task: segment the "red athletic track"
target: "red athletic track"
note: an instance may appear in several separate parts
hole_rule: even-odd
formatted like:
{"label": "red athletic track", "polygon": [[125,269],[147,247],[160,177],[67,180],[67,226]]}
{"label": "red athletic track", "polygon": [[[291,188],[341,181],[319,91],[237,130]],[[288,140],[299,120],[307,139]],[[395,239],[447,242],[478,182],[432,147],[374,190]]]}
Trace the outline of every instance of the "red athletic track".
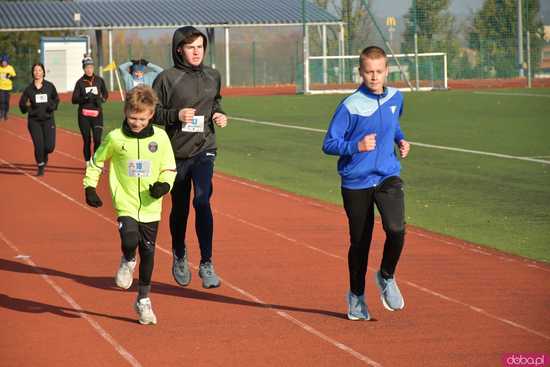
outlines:
{"label": "red athletic track", "polygon": [[[402,312],[387,312],[380,303],[372,272],[379,262],[383,238],[380,226],[376,227],[366,294],[374,322],[352,322],[345,319],[347,227],[341,208],[217,173],[213,201],[215,212],[215,265],[224,282],[219,290],[202,290],[195,270],[190,288],[176,286],[171,275],[170,239],[167,224],[170,200],[166,200],[159,236],[152,299],[160,323],[155,326],[138,325],[132,306],[135,296],[135,286],[129,291],[116,290],[113,279],[119,260],[119,242],[105,176],[98,191],[106,203],[99,211],[83,205],[81,146],[79,135],[59,129],[56,151],[43,178],[34,178],[35,166],[25,121],[17,117],[0,124],[0,193],[2,200],[0,215],[0,366],[267,366],[501,366],[500,357],[505,352],[550,352],[550,265],[489,251],[463,242],[409,227],[404,254],[398,270],[398,279],[407,304]],[[196,264],[199,252],[190,218],[190,259]]]}

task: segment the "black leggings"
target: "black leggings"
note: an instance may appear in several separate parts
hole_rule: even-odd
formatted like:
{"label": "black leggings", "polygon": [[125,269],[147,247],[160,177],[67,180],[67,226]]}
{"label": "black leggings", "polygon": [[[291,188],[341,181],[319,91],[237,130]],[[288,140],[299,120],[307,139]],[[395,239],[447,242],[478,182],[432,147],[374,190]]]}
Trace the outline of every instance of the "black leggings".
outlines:
{"label": "black leggings", "polygon": [[33,142],[35,159],[37,164],[42,165],[46,164],[48,161],[48,155],[53,152],[55,148],[56,132],[55,121],[52,119],[47,121],[38,121],[28,120],[28,128]]}
{"label": "black leggings", "polygon": [[11,91],[2,90],[0,90],[0,118],[4,118],[5,115],[6,117],[9,110],[10,92]]}
{"label": "black leggings", "polygon": [[139,222],[132,218],[125,216],[118,217],[119,227],[119,231],[121,239],[121,249],[126,260],[130,260],[135,259],[136,249],[139,249],[140,262],[139,267],[139,286],[150,286],[154,263],[155,244],[157,235],[159,222],[153,222],[147,223]]}
{"label": "black leggings", "polygon": [[101,143],[102,134],[103,130],[103,119],[101,111],[97,117],[91,117],[83,116],[79,110],[78,122],[80,130],[83,140],[83,152],[85,161],[89,161],[92,155],[91,150],[91,143],[93,138],[94,147],[93,151],[95,152],[99,147]]}
{"label": "black leggings", "polygon": [[403,248],[405,235],[404,202],[403,181],[398,177],[391,177],[384,180],[378,187],[359,190],[353,190],[342,188],[344,207],[349,221],[350,241],[350,246],[348,254],[348,262],[350,281],[350,291],[356,295],[363,295],[365,290],[365,279],[368,262],[368,258],[374,225],[374,204],[376,204],[381,216],[383,226],[386,236],[380,270],[385,278],[393,276]]}
{"label": "black leggings", "polygon": [[193,206],[195,210],[195,228],[199,242],[201,257],[201,263],[211,261],[212,253],[213,225],[213,216],[211,208],[210,201],[213,191],[213,186],[212,181],[215,157],[215,152],[202,152],[196,156],[185,160],[177,160],[177,175],[171,192],[172,204],[172,209],[170,215],[170,229],[172,237],[172,248],[177,257],[180,258],[184,256],[186,252],[186,243],[185,243],[187,223],[190,209],[191,193],[191,185],[194,190]]}

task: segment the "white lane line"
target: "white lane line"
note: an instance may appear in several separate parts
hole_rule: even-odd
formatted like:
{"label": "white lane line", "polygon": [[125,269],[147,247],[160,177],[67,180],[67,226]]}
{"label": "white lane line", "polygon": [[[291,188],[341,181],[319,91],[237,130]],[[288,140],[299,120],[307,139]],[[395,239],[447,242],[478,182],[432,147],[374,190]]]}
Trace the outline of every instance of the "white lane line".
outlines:
{"label": "white lane line", "polygon": [[[444,300],[460,305],[485,316],[523,330],[534,335],[550,340],[550,336],[520,324],[493,314],[483,309],[440,293],[418,285],[412,282],[405,280],[401,280],[401,282],[406,284],[421,291]],[[217,213],[261,231],[263,231],[279,238],[285,239],[294,244],[302,246],[323,254],[345,261],[344,257],[333,254],[318,248],[304,241],[302,241],[283,235],[276,231],[235,216],[222,213],[218,211]],[[368,267],[369,270],[376,271],[373,267]]]}
{"label": "white lane line", "polygon": [[[60,286],[51,278],[41,270],[38,267],[29,257],[20,257],[20,259],[26,262],[35,272],[41,276],[43,280],[55,290],[58,295],[62,298],[84,319],[89,323],[94,330],[114,348],[116,352],[126,360],[131,366],[138,367],[142,366],[132,354],[130,353],[119,343],[98,323],[90,316],[84,312],[83,308]],[[0,231],[0,239],[10,247],[16,254],[21,254],[21,251]]]}
{"label": "white lane line", "polygon": [[550,94],[546,94],[526,93],[516,93],[496,92],[490,92],[474,91],[473,94],[485,95],[489,95],[510,96],[518,96],[533,97],[537,97],[550,98]]}
{"label": "white lane line", "polygon": [[[503,322],[509,325],[523,330],[530,333],[550,340],[550,336],[509,320],[492,314],[480,308],[444,295],[434,291],[432,291],[427,288],[418,286],[412,282],[404,281],[403,282],[417,289],[451,302],[465,306],[472,310],[495,320]],[[250,226],[256,229],[261,230],[298,245],[308,248],[317,252],[322,253],[331,257],[344,260],[344,258],[321,249],[305,242],[294,239],[260,225],[255,224],[244,219],[217,211],[219,213],[229,218]],[[111,223],[115,224],[115,222],[98,213],[67,195],[52,187],[52,191],[56,192],[71,201],[91,212],[101,217]],[[0,160],[7,163],[11,166],[29,177],[42,184],[49,186],[36,178],[18,169],[14,166],[0,158]],[[170,253],[166,250],[163,250],[163,252]]]}
{"label": "white lane line", "polygon": [[[518,156],[489,152],[444,146],[410,141],[409,143],[412,145],[418,146],[426,148],[458,152],[478,155],[495,157],[499,158],[517,160],[546,164],[550,164],[550,160],[544,160]],[[232,119],[254,124],[283,128],[300,130],[323,133],[326,133],[326,130],[295,125],[288,123],[276,123],[267,121],[263,121],[246,118],[230,116],[230,119]]]}
{"label": "white lane line", "polygon": [[[527,267],[540,270],[550,273],[550,269],[540,266],[532,260],[521,258],[516,259],[511,257],[507,257],[503,255],[496,255],[490,252],[484,251],[482,247],[455,241],[446,240],[439,237],[430,235],[426,233],[408,228],[408,233],[432,240],[438,243],[452,246],[466,251],[493,257],[499,260],[509,262],[516,262]],[[343,209],[321,204],[309,199],[300,197],[296,195],[286,193],[273,189],[259,185],[258,185],[236,178],[217,173],[213,175],[218,179],[223,180],[249,188],[264,192],[290,200],[326,210],[338,214],[345,215]],[[376,218],[376,223],[380,222],[379,218]]]}
{"label": "white lane line", "polygon": [[[271,307],[266,303],[255,296],[230,283],[225,281],[226,284],[236,291],[261,304],[273,312],[303,329],[313,335],[318,337],[337,348],[344,351],[359,360],[373,367],[381,367],[382,365],[368,357],[356,351],[350,347],[326,335],[314,328],[310,325],[299,320],[282,311],[276,310]],[[116,222],[93,210],[65,193],[27,173],[1,158],[0,159],[1,162],[10,166],[21,173],[73,203],[112,224],[116,224]],[[172,257],[171,252],[163,248],[157,244],[158,249]],[[93,321],[94,320],[90,318],[89,322]],[[82,310],[79,306],[78,310]]]}
{"label": "white lane line", "polygon": [[[503,255],[495,255],[489,252],[483,251],[481,247],[470,244],[462,244],[457,241],[454,242],[437,237],[415,230],[407,230],[410,233],[461,249],[467,251],[493,257],[506,262],[516,262],[527,267],[550,273],[550,269],[541,266],[531,260],[523,258],[516,259],[511,257],[507,257]],[[214,176],[219,179],[225,180],[234,183],[257,190],[269,193],[281,197],[336,213],[344,214],[343,209],[336,209],[328,205],[324,205],[313,200],[305,198],[292,194],[270,189],[260,185],[256,185],[240,179],[215,173]],[[69,158],[83,163],[83,160],[68,153],[57,150],[56,151]],[[6,129],[11,134],[25,141],[31,142],[31,140]],[[375,222],[379,222],[378,217]],[[64,128],[59,130],[66,131]]]}

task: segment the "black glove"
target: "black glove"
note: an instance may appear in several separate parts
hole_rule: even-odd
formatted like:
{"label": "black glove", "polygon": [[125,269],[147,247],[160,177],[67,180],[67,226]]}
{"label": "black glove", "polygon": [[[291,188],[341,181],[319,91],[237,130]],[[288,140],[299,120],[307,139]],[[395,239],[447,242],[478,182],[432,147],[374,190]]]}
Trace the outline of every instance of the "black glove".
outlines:
{"label": "black glove", "polygon": [[139,60],[135,59],[134,59],[129,60],[133,63],[131,64],[138,64],[139,62]]}
{"label": "black glove", "polygon": [[153,198],[157,199],[168,193],[170,190],[170,186],[168,183],[164,182],[158,182],[158,181],[153,184],[149,186],[149,190],[150,194]]}
{"label": "black glove", "polygon": [[139,62],[141,65],[147,66],[149,63],[150,62],[145,59],[140,59]]}
{"label": "black glove", "polygon": [[86,202],[89,206],[97,208],[97,207],[101,207],[103,203],[102,202],[98,195],[97,196],[96,189],[93,187],[87,187],[86,186],[85,191]]}

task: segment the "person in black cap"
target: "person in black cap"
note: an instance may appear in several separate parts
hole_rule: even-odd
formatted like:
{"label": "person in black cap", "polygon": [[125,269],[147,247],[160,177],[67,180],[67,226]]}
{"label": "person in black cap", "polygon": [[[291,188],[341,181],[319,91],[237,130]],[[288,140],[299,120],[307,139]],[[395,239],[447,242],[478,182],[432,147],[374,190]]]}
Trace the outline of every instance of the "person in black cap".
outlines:
{"label": "person in black cap", "polygon": [[72,96],[72,104],[79,104],[78,113],[78,123],[83,139],[84,144],[83,149],[84,158],[88,167],[92,155],[91,148],[91,142],[93,136],[94,152],[97,150],[100,144],[103,130],[103,123],[102,104],[108,99],[108,92],[104,80],[99,76],[95,75],[94,70],[94,60],[90,57],[86,55],[82,61],[82,66],[85,74],[76,82]]}
{"label": "person in black cap", "polygon": [[33,65],[32,70],[33,81],[27,86],[20,97],[19,106],[22,113],[28,113],[28,128],[33,142],[35,159],[38,166],[37,176],[42,176],[48,161],[48,155],[54,151],[56,133],[54,117],[54,112],[57,108],[59,103],[59,98],[55,86],[50,82],[44,79],[45,75],[45,69],[43,64],[38,63]]}
{"label": "person in black cap", "polygon": [[176,282],[182,286],[188,285],[191,280],[185,241],[192,186],[194,190],[193,204],[196,215],[195,227],[200,247],[201,258],[199,272],[204,288],[214,288],[221,285],[212,263],[213,218],[210,201],[213,190],[212,182],[214,163],[217,152],[215,133],[215,125],[224,128],[227,124],[227,118],[221,107],[221,78],[219,72],[203,63],[207,40],[206,36],[194,27],[182,27],[175,31],[172,44],[172,55],[174,67],[163,71],[154,82],[153,87],[159,97],[159,102],[154,119],[156,123],[164,125],[170,138],[176,159],[177,175],[171,194],[172,200],[172,208],[170,216],[170,229],[172,237],[173,262],[172,271]]}

